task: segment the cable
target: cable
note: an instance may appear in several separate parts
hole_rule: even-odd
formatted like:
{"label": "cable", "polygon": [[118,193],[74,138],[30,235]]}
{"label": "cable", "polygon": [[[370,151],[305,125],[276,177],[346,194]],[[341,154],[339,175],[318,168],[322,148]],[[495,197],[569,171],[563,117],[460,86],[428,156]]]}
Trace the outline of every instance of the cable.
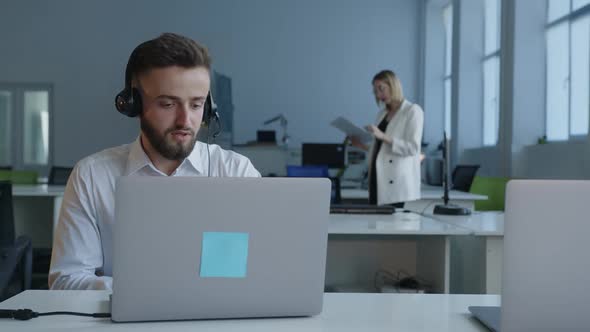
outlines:
{"label": "cable", "polygon": [[55,312],[38,313],[38,316],[43,316],[62,315],[66,315],[81,316],[85,317],[102,318],[108,318],[112,317],[110,313],[86,313],[74,312],[62,311],[58,311],[56,312]]}
{"label": "cable", "polygon": [[210,142],[210,134],[209,136],[210,131],[208,127],[207,130],[207,146],[208,164],[208,177],[211,177],[211,172],[210,174],[211,168],[210,152],[209,148]]}
{"label": "cable", "polygon": [[216,110],[213,115],[216,123],[217,125],[217,130],[213,133],[213,137],[214,143],[216,138],[223,130],[223,125],[220,119],[219,113]]}
{"label": "cable", "polygon": [[424,212],[433,204],[437,202],[433,200],[434,201],[432,201],[428,204],[426,206],[419,214],[422,215],[424,215]]}
{"label": "cable", "polygon": [[70,315],[87,317],[98,318],[110,318],[112,314],[108,313],[86,313],[65,311],[47,312],[41,313],[33,311],[30,309],[19,309],[13,310],[7,309],[9,310],[0,310],[0,318],[11,318],[17,320],[28,320],[42,316],[65,315]]}
{"label": "cable", "polygon": [[404,209],[403,212],[409,213],[409,212],[417,214],[421,216],[426,217],[432,218],[432,216],[426,215],[425,212],[431,205],[436,203],[438,202],[433,200],[424,207],[420,212],[412,210]]}
{"label": "cable", "polygon": [[[384,285],[389,281],[390,285],[394,287],[400,293],[400,283],[404,278],[408,278],[412,279],[416,281],[417,285],[416,291],[422,290],[428,294],[432,289],[432,284],[427,280],[416,275],[413,275],[404,270],[398,270],[395,274],[385,269],[381,269],[376,272],[373,280],[375,289],[378,291],[382,288],[380,287]],[[381,285],[378,283],[381,282]]]}
{"label": "cable", "polygon": [[[208,164],[208,177],[211,177],[211,167],[210,152],[209,148],[211,135],[210,134],[211,125],[210,123],[207,127],[207,144]],[[221,132],[222,130],[222,124],[219,118],[219,114],[215,111],[213,116],[214,116],[215,121],[217,124],[217,130],[213,133],[213,137],[214,143],[216,138]]]}

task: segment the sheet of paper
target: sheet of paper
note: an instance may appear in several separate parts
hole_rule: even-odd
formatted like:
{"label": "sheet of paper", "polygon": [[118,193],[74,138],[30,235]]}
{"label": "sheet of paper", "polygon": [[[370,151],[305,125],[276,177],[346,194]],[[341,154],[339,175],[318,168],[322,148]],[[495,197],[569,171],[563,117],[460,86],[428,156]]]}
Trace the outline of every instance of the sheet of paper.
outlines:
{"label": "sheet of paper", "polygon": [[370,142],[373,138],[372,134],[365,130],[357,126],[345,118],[340,116],[330,123],[332,126],[344,132],[348,136],[357,136],[360,140],[364,142]]}
{"label": "sheet of paper", "polygon": [[249,233],[213,232],[204,232],[203,235],[200,272],[200,277],[245,278],[247,271],[249,237]]}

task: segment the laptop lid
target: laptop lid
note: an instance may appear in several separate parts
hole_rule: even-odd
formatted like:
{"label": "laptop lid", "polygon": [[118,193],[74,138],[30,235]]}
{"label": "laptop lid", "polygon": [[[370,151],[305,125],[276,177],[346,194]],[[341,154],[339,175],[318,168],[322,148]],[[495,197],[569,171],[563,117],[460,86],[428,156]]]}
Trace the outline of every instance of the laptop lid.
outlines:
{"label": "laptop lid", "polygon": [[492,332],[500,332],[500,314],[501,308],[496,306],[469,306],[468,309],[472,315]]}
{"label": "laptop lid", "polygon": [[590,297],[590,263],[588,257],[588,246],[590,231],[588,212],[590,197],[590,181],[540,180],[518,180],[509,182],[507,186],[506,203],[502,292],[501,331],[587,331],[590,326],[590,318],[588,304]]}
{"label": "laptop lid", "polygon": [[114,321],[135,321],[187,319],[294,316],[314,315],[321,312],[323,296],[330,192],[330,180],[323,178],[211,178],[189,177],[123,177],[117,181],[114,239],[112,315]]}

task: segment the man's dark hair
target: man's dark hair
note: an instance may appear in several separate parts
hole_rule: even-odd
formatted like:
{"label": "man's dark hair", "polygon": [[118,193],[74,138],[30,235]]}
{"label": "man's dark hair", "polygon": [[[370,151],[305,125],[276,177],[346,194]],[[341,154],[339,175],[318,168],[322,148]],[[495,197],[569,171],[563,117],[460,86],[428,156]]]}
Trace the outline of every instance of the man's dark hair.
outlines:
{"label": "man's dark hair", "polygon": [[130,86],[133,79],[151,69],[156,68],[161,68],[173,66],[178,66],[186,68],[200,67],[204,67],[210,70],[211,64],[211,60],[207,49],[203,46],[191,39],[184,36],[172,33],[165,33],[154,39],[149,40],[137,46],[131,54],[127,65],[125,78],[127,86]]}

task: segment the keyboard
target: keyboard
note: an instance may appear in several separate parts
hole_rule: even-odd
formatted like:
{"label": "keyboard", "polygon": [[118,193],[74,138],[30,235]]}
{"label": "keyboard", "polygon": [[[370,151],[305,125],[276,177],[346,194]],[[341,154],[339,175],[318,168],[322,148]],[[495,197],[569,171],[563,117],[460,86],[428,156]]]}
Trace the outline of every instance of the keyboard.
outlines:
{"label": "keyboard", "polygon": [[357,204],[332,204],[330,207],[330,213],[333,214],[393,214],[395,211],[395,207],[387,205],[379,205]]}

